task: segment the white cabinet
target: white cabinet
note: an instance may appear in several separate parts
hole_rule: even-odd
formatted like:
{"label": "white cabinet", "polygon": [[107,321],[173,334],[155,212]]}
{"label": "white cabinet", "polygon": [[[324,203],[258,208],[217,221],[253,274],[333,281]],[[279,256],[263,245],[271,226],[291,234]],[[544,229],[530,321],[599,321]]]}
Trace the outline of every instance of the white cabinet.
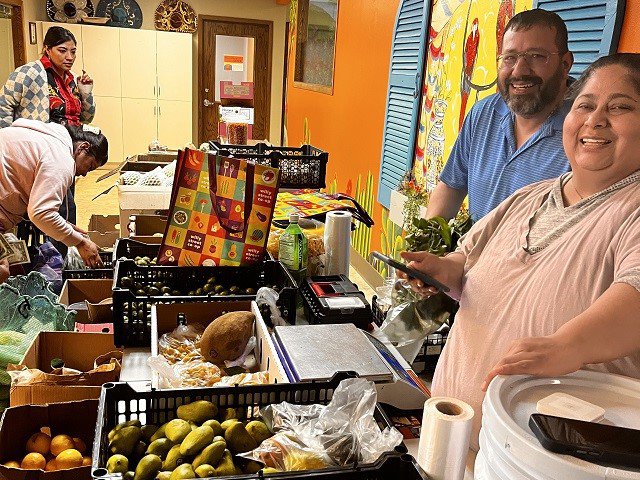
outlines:
{"label": "white cabinet", "polygon": [[122,97],[120,61],[114,61],[120,56],[119,36],[121,29],[82,25],[83,60],[84,68],[94,81],[94,87],[93,92],[94,96],[107,97]]}
{"label": "white cabinet", "polygon": [[192,101],[192,72],[193,68],[192,49],[192,35],[158,31],[157,36],[157,67],[158,99],[163,100],[173,100]]}
{"label": "white cabinet", "polygon": [[192,141],[192,102],[190,101],[158,100],[158,138],[160,142],[172,149],[182,148],[188,143]]}
{"label": "white cabinet", "polygon": [[119,61],[122,79],[122,97],[136,98],[157,99],[156,60],[156,32],[152,30],[120,29],[120,57]]}
{"label": "white cabinet", "polygon": [[123,152],[123,128],[122,99],[119,97],[110,97],[94,96],[96,107],[96,112],[92,123],[100,127],[103,133],[107,138],[109,146],[109,162],[120,162],[124,159]]}
{"label": "white cabinet", "polygon": [[158,137],[157,130],[157,101],[154,99],[142,99],[122,98],[123,137],[123,152],[125,157],[136,154],[146,152],[150,142]]}

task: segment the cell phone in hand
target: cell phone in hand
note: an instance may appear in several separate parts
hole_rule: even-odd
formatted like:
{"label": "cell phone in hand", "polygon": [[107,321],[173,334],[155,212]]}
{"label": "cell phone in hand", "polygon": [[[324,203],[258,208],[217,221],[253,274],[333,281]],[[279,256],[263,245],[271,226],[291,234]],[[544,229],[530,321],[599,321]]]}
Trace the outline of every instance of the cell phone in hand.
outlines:
{"label": "cell phone in hand", "polygon": [[420,280],[427,286],[432,286],[444,292],[448,292],[450,288],[426,274],[410,267],[376,251],[371,253],[373,257],[378,259],[390,266],[407,274],[409,277]]}
{"label": "cell phone in hand", "polygon": [[591,462],[611,464],[624,468],[640,468],[640,430],[547,415],[535,413],[530,416],[529,426],[544,448],[556,453],[571,455]]}

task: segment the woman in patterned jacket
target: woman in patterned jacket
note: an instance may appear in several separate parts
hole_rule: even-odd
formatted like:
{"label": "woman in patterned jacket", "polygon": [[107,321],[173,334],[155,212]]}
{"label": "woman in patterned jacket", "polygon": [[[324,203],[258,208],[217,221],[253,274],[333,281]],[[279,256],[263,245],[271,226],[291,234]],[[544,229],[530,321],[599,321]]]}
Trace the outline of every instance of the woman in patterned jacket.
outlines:
{"label": "woman in patterned jacket", "polygon": [[[95,113],[95,106],[92,94],[93,81],[83,70],[83,75],[76,78],[70,71],[76,58],[76,39],[70,31],[62,27],[55,26],[48,29],[43,42],[44,46],[43,56],[38,60],[28,63],[16,69],[9,77],[0,94],[0,128],[10,126],[16,119],[21,118],[77,126],[83,123],[90,123]],[[72,184],[61,206],[60,214],[71,223],[76,224],[76,208],[74,198],[75,184]],[[66,251],[66,245],[53,241],[54,245],[64,255]]]}
{"label": "woman in patterned jacket", "polygon": [[71,70],[76,58],[76,39],[70,31],[62,27],[54,26],[47,31],[44,40],[44,52],[40,59],[17,68],[9,77],[0,96],[0,128],[10,126],[16,118],[21,118],[74,125],[91,122],[95,113],[95,106],[92,94],[93,81],[85,72],[75,80]]}

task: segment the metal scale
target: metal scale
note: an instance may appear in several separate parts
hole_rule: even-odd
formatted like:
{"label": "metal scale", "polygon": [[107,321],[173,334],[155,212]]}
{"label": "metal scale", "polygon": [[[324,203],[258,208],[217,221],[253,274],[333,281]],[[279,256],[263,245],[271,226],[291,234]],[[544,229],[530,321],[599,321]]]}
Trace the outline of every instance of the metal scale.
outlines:
{"label": "metal scale", "polygon": [[290,382],[309,382],[315,380],[328,380],[338,371],[354,371],[360,376],[375,382],[378,394],[378,402],[385,403],[402,410],[422,409],[425,401],[429,396],[429,391],[408,364],[380,331],[369,334],[350,323],[342,324],[297,325],[274,327],[273,340]]}

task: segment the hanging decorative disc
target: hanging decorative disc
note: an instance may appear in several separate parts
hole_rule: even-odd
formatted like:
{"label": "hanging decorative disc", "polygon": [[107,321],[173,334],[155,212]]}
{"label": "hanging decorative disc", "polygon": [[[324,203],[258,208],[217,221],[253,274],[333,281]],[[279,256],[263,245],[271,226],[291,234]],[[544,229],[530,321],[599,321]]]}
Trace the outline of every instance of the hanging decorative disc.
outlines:
{"label": "hanging decorative disc", "polygon": [[188,33],[194,33],[197,29],[197,15],[193,8],[187,3],[182,0],[163,0],[156,9],[155,14],[155,29],[163,31],[172,31]]}
{"label": "hanging decorative disc", "polygon": [[126,28],[134,28],[138,29],[142,27],[143,19],[142,10],[135,0],[100,0],[96,9],[96,16],[108,17],[111,19],[108,25],[112,26]]}
{"label": "hanging decorative disc", "polygon": [[90,17],[94,15],[94,8],[91,0],[47,0],[46,5],[46,10],[48,18],[52,21],[70,23],[78,23],[85,17]]}

